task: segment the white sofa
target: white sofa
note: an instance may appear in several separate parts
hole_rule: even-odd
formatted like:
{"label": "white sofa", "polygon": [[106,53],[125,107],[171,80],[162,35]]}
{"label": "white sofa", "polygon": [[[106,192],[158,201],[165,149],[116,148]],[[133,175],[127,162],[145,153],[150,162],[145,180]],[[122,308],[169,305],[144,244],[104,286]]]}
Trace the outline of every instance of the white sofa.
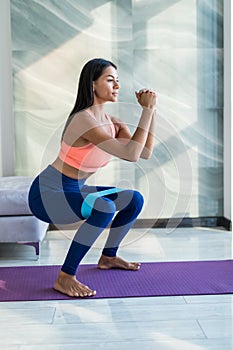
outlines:
{"label": "white sofa", "polygon": [[0,177],[0,242],[15,242],[21,244],[31,245],[35,247],[36,254],[39,258],[40,250],[40,243],[45,236],[48,228],[48,224],[41,221],[34,216],[32,214],[28,205],[28,193],[32,179],[31,177],[23,176],[11,176],[7,177]]}

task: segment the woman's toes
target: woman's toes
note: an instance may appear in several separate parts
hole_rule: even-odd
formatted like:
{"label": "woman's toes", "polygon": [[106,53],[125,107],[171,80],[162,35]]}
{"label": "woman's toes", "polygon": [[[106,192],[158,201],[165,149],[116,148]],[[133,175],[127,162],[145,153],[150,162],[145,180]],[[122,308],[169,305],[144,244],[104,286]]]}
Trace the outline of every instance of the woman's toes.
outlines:
{"label": "woman's toes", "polygon": [[58,291],[71,297],[85,297],[94,295],[93,291],[87,286],[86,286],[81,283],[73,276],[68,275],[62,272],[61,272],[56,281],[54,285],[54,289]]}
{"label": "woman's toes", "polygon": [[102,255],[98,263],[98,267],[101,269],[107,269],[116,268],[130,270],[139,270],[140,266],[140,263],[134,263],[128,262],[117,256],[115,257],[107,257]]}
{"label": "woman's toes", "polygon": [[135,263],[133,264],[134,268],[139,269],[140,269],[140,265],[142,264],[139,263]]}

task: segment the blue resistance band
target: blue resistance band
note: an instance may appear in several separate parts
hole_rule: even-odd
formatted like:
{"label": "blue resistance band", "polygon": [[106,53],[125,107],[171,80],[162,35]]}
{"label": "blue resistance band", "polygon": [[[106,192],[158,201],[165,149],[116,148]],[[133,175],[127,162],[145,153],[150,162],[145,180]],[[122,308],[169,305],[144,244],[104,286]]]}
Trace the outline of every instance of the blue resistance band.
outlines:
{"label": "blue resistance band", "polygon": [[88,194],[84,200],[82,204],[81,211],[82,216],[87,219],[90,216],[95,203],[96,199],[102,197],[106,195],[120,192],[124,191],[124,189],[116,188],[113,188],[109,189],[92,193]]}

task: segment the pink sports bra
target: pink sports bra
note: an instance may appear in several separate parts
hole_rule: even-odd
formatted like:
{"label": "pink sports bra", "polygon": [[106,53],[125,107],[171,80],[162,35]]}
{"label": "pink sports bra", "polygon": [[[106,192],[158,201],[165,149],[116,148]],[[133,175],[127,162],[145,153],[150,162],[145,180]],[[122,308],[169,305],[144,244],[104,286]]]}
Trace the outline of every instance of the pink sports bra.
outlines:
{"label": "pink sports bra", "polygon": [[[102,150],[92,143],[88,143],[87,145],[79,147],[73,147],[69,145],[62,141],[61,148],[58,156],[62,161],[71,166],[82,171],[89,172],[95,172],[101,167],[103,167],[108,164],[112,156],[106,152]],[[109,116],[106,115],[110,123],[112,137],[115,137],[115,128]],[[89,110],[85,110],[94,118],[95,118],[93,114]]]}

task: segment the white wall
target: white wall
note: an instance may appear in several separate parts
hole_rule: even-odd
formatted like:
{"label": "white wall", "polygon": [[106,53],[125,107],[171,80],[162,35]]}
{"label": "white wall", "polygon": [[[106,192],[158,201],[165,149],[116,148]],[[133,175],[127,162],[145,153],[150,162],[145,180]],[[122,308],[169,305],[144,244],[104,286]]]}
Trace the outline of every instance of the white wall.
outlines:
{"label": "white wall", "polygon": [[233,77],[233,72],[231,68],[232,64],[233,57],[232,53],[233,41],[233,35],[232,30],[231,19],[233,15],[233,6],[231,6],[231,0],[225,0],[224,3],[224,215],[227,219],[232,220],[232,188],[231,184],[232,174],[232,145],[231,138],[232,134],[231,125],[231,114],[232,110],[231,106],[233,99],[233,90],[231,86],[231,82]]}
{"label": "white wall", "polygon": [[223,137],[222,133],[223,107],[222,69],[223,59],[222,25],[223,21],[223,0],[204,1],[184,0],[155,1],[147,0],[133,1],[129,0],[73,1],[65,1],[11,0],[13,65],[14,77],[15,157],[15,175],[35,175],[47,165],[48,155],[53,160],[58,153],[54,140],[60,141],[60,127],[64,122],[74,103],[78,76],[81,68],[86,61],[94,57],[104,57],[112,60],[118,65],[121,84],[118,104],[109,105],[109,113],[123,119],[134,132],[141,111],[136,103],[134,91],[144,86],[154,87],[158,93],[158,114],[156,122],[156,145],[151,159],[131,164],[121,161],[112,162],[88,181],[103,184],[134,187],[141,191],[146,198],[142,218],[152,218],[212,216],[223,216]]}
{"label": "white wall", "polygon": [[10,0],[1,0],[0,4],[0,74],[1,79],[0,80],[0,176],[6,176],[14,174],[14,138],[13,117],[12,88],[12,74],[11,51],[11,37],[10,14]]}
{"label": "white wall", "polygon": [[[0,175],[10,175],[14,174],[14,128],[12,95],[12,68],[11,55],[12,51],[11,44],[10,2],[10,0],[0,0],[0,75],[1,79],[0,80]],[[231,88],[231,79],[233,75],[231,71],[231,56],[233,35],[231,35],[232,31],[231,24],[231,18],[233,14],[233,5],[231,9],[231,0],[224,0],[224,216],[232,221],[232,207],[231,203],[232,199],[232,190],[231,183],[232,165],[231,120],[231,102],[233,99],[233,92]]]}

